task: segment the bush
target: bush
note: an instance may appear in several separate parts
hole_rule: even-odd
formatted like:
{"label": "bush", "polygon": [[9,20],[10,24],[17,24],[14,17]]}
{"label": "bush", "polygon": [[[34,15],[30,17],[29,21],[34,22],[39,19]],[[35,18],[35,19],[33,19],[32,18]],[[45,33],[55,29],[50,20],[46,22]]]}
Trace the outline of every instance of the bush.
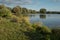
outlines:
{"label": "bush", "polygon": [[11,18],[11,20],[9,21],[14,22],[19,22],[19,17],[18,17],[14,15],[12,15]]}
{"label": "bush", "polygon": [[37,27],[36,30],[36,34],[38,38],[38,40],[50,40],[50,37],[51,31],[48,27],[44,26],[40,27]]}
{"label": "bush", "polygon": [[7,8],[3,8],[1,9],[0,10],[0,16],[3,17],[10,17],[12,15],[11,10],[10,12]]}
{"label": "bush", "polygon": [[44,26],[40,26],[38,25],[37,27],[37,23],[32,31],[31,29],[28,33],[28,31],[26,32],[24,32],[26,36],[27,35],[30,39],[31,40],[50,40],[50,37],[51,31],[48,27]]}
{"label": "bush", "polygon": [[16,23],[10,22],[4,19],[3,18],[0,22],[0,40],[28,40],[28,38],[23,32],[22,30],[21,32],[21,29],[20,24]]}
{"label": "bush", "polygon": [[60,29],[52,29],[51,40],[60,40]]}

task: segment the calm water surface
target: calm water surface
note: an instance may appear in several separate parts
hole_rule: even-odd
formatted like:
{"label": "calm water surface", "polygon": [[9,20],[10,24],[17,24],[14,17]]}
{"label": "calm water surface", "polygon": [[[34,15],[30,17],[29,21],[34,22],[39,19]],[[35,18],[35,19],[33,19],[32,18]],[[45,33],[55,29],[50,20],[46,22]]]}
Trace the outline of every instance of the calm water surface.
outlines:
{"label": "calm water surface", "polygon": [[45,25],[48,26],[50,28],[60,28],[60,14],[30,14],[28,15],[30,19],[31,24],[32,23],[42,22],[44,26]]}

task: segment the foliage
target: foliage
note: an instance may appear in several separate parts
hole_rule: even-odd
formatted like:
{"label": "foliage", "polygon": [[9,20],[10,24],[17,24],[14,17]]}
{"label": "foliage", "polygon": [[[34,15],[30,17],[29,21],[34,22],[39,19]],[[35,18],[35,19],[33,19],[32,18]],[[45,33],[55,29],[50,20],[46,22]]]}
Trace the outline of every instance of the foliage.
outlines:
{"label": "foliage", "polygon": [[12,12],[12,8],[8,7],[6,7],[6,8]]}
{"label": "foliage", "polygon": [[[21,18],[22,20],[21,21],[23,22],[17,22],[19,23],[15,22],[12,22],[9,20],[5,18],[1,18],[0,21],[0,40],[41,40],[39,39],[43,40],[47,40],[51,38],[48,38],[51,36],[49,36],[51,32],[50,31],[47,27],[43,27],[42,25],[42,27],[38,25],[34,26],[36,27],[34,29],[33,26],[27,21],[23,18]],[[39,26],[39,27],[38,28],[38,26]]]}
{"label": "foliage", "polygon": [[41,8],[40,11],[40,13],[46,13],[46,9],[45,8]]}
{"label": "foliage", "polygon": [[[50,40],[50,36],[51,30],[45,26],[41,26],[43,25],[39,23],[35,24],[31,24],[29,21],[29,18],[25,16],[21,15],[23,14],[20,15],[21,12],[22,14],[22,8],[18,6],[14,8],[13,9],[11,14],[11,10],[6,7],[3,6],[2,8],[0,5],[0,40]],[[23,11],[25,14],[29,12],[28,11],[26,8],[23,8],[24,11]],[[5,17],[10,17],[8,19]],[[32,14],[34,12],[33,10]]]}
{"label": "foliage", "polygon": [[[11,22],[8,19],[2,18],[0,19],[0,40],[29,40],[28,37],[23,33],[24,31],[28,31],[30,28],[28,29],[28,27],[30,27],[30,26],[28,26],[25,22],[24,23],[15,23],[15,22]],[[31,28],[32,28],[32,27]]]}
{"label": "foliage", "polygon": [[14,14],[14,15],[19,16],[20,16],[20,15],[22,12],[22,8],[19,6],[17,6],[13,8],[12,11]]}
{"label": "foliage", "polygon": [[29,10],[25,8],[22,8],[22,14],[24,14],[25,12],[25,14],[29,13]]}
{"label": "foliage", "polygon": [[0,11],[0,16],[3,17],[8,17],[12,15],[11,11],[9,10],[5,7],[3,8],[1,8]]}
{"label": "foliage", "polygon": [[30,40],[50,40],[50,36],[51,32],[47,27],[42,27],[44,26],[40,27],[36,26],[35,30],[32,30],[28,32],[24,32],[25,34],[25,35],[29,36]]}
{"label": "foliage", "polygon": [[52,29],[51,40],[60,40],[60,29]]}
{"label": "foliage", "polygon": [[24,28],[22,27],[21,27],[19,23],[16,23],[10,22],[6,19],[3,19],[3,17],[0,21],[0,40],[29,40],[27,36],[25,35],[24,35],[23,31],[20,31]]}

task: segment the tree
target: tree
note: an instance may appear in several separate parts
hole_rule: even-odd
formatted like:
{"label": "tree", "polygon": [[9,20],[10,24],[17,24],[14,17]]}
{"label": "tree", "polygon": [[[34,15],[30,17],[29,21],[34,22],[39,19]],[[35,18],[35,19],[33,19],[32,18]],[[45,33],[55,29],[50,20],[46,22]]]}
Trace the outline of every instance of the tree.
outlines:
{"label": "tree", "polygon": [[28,12],[30,11],[26,8],[22,8],[22,14],[30,13]]}
{"label": "tree", "polygon": [[8,15],[8,17],[12,15],[11,11],[6,8],[7,7],[1,7],[0,12],[0,16],[3,17],[7,17]]}
{"label": "tree", "polygon": [[40,13],[46,13],[46,9],[45,8],[41,8],[40,11]]}
{"label": "tree", "polygon": [[34,10],[32,10],[32,13],[36,13],[36,11]]}
{"label": "tree", "polygon": [[22,12],[22,8],[19,6],[17,6],[13,8],[12,11],[15,15],[19,16]]}

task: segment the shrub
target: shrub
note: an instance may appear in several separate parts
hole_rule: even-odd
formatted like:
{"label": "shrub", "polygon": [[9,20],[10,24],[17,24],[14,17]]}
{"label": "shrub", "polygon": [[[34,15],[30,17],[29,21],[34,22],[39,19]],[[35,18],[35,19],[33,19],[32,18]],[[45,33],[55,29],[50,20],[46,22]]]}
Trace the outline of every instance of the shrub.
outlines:
{"label": "shrub", "polygon": [[13,22],[20,22],[20,18],[14,15],[12,15],[10,21]]}
{"label": "shrub", "polygon": [[11,10],[10,12],[7,8],[3,8],[1,9],[0,10],[0,16],[3,17],[10,17],[12,15]]}
{"label": "shrub", "polygon": [[21,24],[10,22],[4,19],[3,18],[0,22],[0,40],[28,40],[28,37],[22,32],[24,31],[21,31],[22,26],[21,28],[20,25]]}
{"label": "shrub", "polygon": [[24,31],[25,35],[27,35],[30,39],[31,40],[50,40],[50,36],[51,32],[50,33],[51,30],[48,31],[48,29],[46,33],[45,29],[47,28],[37,27],[36,30],[32,30],[28,32],[29,31],[25,32]]}
{"label": "shrub", "polygon": [[38,40],[41,40],[39,39],[44,40],[50,40],[50,37],[51,31],[48,27],[44,26],[40,27],[37,27],[36,30],[36,34],[38,38],[39,36]]}
{"label": "shrub", "polygon": [[52,29],[51,40],[60,40],[60,29]]}

